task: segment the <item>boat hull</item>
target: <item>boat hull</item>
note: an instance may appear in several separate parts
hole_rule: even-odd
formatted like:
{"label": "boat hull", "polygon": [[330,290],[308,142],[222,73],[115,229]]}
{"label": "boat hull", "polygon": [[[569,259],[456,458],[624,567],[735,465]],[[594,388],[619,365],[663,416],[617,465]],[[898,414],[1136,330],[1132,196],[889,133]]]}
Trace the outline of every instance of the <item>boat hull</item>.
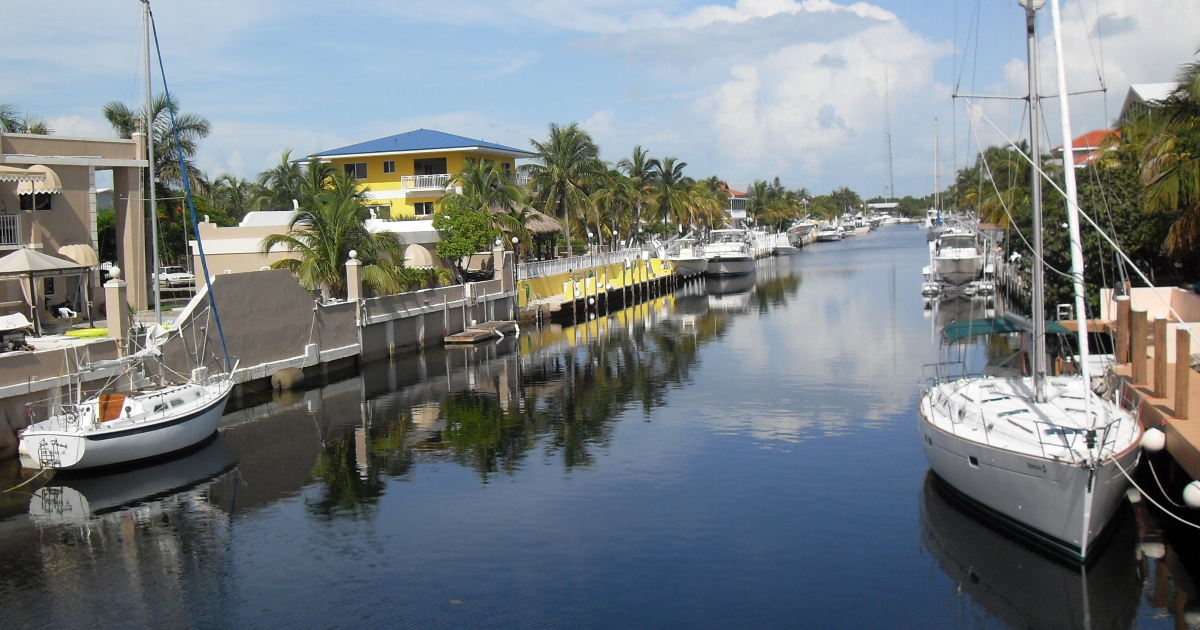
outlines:
{"label": "boat hull", "polygon": [[979,278],[983,268],[983,258],[980,254],[975,256],[955,257],[936,257],[934,263],[936,272],[942,281],[955,285],[964,285]]}
{"label": "boat hull", "polygon": [[842,234],[838,233],[819,233],[816,238],[816,242],[828,242],[839,241],[843,238]]}
{"label": "boat hull", "polygon": [[753,259],[747,256],[719,256],[707,259],[708,267],[707,265],[706,275],[713,276],[731,276],[748,274],[753,272],[755,268],[755,264]]}
{"label": "boat hull", "polygon": [[708,268],[708,263],[707,259],[700,257],[682,257],[670,259],[671,264],[674,271],[681,276],[688,277],[705,273]]}
{"label": "boat hull", "polygon": [[96,430],[83,432],[51,431],[28,431],[22,435],[19,449],[25,465],[63,470],[78,470],[129,463],[165,455],[194,446],[211,436],[216,430],[232,388],[231,384],[224,384],[223,392],[208,404],[183,416],[113,431]]}
{"label": "boat hull", "polygon": [[[922,407],[918,411],[922,445],[932,470],[954,491],[1006,526],[1077,562],[1085,562],[1090,549],[1125,498],[1129,482],[1110,458],[1097,467],[1094,480],[1087,466],[1012,452],[970,440],[945,432],[927,419]],[[1115,458],[1127,472],[1137,466],[1141,447],[1135,443]],[[1091,512],[1086,514],[1085,499],[1089,482],[1093,484]],[[1085,518],[1087,522],[1087,539],[1083,540]]]}

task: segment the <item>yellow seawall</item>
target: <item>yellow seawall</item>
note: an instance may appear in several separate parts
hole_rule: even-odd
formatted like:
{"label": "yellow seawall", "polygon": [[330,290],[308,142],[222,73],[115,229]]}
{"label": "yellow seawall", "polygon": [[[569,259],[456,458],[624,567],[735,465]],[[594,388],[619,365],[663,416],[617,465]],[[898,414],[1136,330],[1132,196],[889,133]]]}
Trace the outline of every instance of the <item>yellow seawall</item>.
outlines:
{"label": "yellow seawall", "polygon": [[674,272],[669,261],[652,258],[647,261],[640,259],[633,260],[629,269],[622,263],[585,268],[568,273],[556,274],[540,278],[520,280],[517,284],[518,308],[523,308],[532,302],[549,299],[553,303],[563,303],[605,292],[605,288],[610,286],[616,291],[641,283],[669,276]]}

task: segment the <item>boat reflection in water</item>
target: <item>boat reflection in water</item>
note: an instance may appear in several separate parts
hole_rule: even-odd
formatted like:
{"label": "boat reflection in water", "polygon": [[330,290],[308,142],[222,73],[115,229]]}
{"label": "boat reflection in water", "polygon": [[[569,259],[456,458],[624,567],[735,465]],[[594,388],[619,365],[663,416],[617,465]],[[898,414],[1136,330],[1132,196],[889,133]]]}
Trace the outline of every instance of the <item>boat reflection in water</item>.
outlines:
{"label": "boat reflection in water", "polygon": [[742,313],[750,310],[751,300],[751,294],[755,286],[756,279],[753,273],[735,276],[708,276],[705,280],[705,290],[708,295],[708,307],[710,311],[718,313]]}
{"label": "boat reflection in water", "polygon": [[190,454],[146,466],[114,472],[73,478],[55,478],[35,492],[30,500],[29,513],[35,522],[46,524],[85,522],[93,518],[148,504],[160,499],[186,493],[218,478],[232,470],[237,464],[236,456],[219,434]]}
{"label": "boat reflection in water", "polygon": [[1084,567],[1064,564],[985,524],[950,495],[944,483],[930,471],[926,476],[921,497],[922,544],[936,559],[942,571],[987,615],[1014,629],[1086,628],[1093,630],[1131,628],[1137,615],[1142,587],[1141,564],[1136,556],[1137,530],[1130,511],[1120,512],[1111,524],[1111,537],[1092,563]]}

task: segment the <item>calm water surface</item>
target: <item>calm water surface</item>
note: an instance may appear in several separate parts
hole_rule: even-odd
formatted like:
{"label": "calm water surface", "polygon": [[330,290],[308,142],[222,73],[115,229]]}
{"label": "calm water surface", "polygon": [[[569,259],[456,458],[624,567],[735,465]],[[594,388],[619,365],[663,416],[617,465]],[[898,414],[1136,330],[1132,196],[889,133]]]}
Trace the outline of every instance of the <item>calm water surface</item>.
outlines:
{"label": "calm water surface", "polygon": [[[553,326],[475,350],[432,350],[365,367],[361,374],[226,415],[219,439],[185,459],[97,479],[53,480],[0,498],[0,626],[7,628],[120,627],[852,627],[1181,628],[1196,615],[1195,565],[1147,511],[1125,510],[1107,552],[1086,573],[1055,563],[989,528],[942,497],[928,471],[915,431],[919,366],[937,360],[934,322],[957,316],[952,308],[924,311],[919,289],[927,254],[923,231],[897,225],[840,243],[818,244],[791,258],[762,261],[753,279],[691,283],[672,296],[574,328]],[[1146,542],[1167,544],[1157,560],[1141,554]],[[19,479],[10,461],[0,472],[5,488]]]}

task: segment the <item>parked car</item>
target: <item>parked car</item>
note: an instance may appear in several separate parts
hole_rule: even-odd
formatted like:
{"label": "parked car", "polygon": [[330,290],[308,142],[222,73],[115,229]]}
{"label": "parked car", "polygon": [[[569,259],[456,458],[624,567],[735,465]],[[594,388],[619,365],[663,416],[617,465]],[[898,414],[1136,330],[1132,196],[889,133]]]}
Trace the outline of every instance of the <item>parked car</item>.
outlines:
{"label": "parked car", "polygon": [[160,286],[171,287],[187,287],[194,285],[195,277],[184,268],[177,266],[165,266],[160,268],[159,282]]}

